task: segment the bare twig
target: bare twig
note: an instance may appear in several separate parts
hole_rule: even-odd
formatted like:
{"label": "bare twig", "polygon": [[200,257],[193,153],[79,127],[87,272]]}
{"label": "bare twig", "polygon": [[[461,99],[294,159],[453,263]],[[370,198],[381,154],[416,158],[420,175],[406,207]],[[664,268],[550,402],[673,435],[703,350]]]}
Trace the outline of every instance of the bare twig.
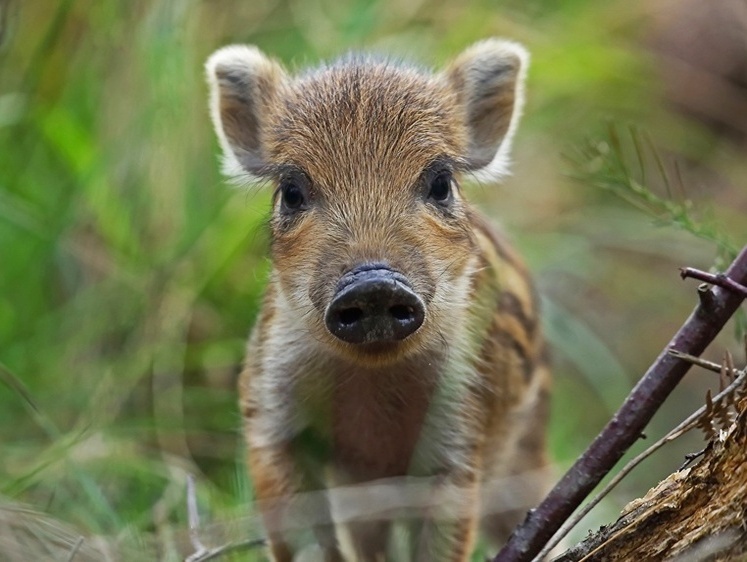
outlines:
{"label": "bare twig", "polygon": [[209,549],[206,549],[202,552],[196,552],[185,559],[185,562],[204,562],[216,559],[224,555],[234,552],[256,548],[264,546],[265,542],[263,539],[252,539],[248,540],[235,542]]}
{"label": "bare twig", "polygon": [[84,537],[80,536],[76,541],[71,550],[65,562],[72,562],[79,551],[84,541]]}
{"label": "bare twig", "polygon": [[215,559],[226,554],[237,551],[263,546],[265,541],[262,539],[256,539],[234,542],[212,548],[207,548],[202,542],[199,536],[200,526],[200,520],[196,496],[194,476],[190,474],[187,477],[187,504],[189,531],[190,540],[195,551],[185,559],[185,562],[203,562]]}
{"label": "bare twig", "polygon": [[703,456],[707,450],[707,447],[705,447],[699,451],[693,452],[694,453],[689,453],[685,455],[685,460],[681,466],[677,470],[678,472],[684,470],[689,465],[696,459]]}
{"label": "bare twig", "polygon": [[718,286],[741,295],[743,298],[747,298],[747,286],[737,282],[722,273],[713,274],[689,267],[680,268],[680,274],[683,279],[692,278],[706,282],[710,284]]}
{"label": "bare twig", "polygon": [[[678,438],[689,431],[697,427],[702,417],[706,414],[713,403],[717,404],[728,399],[735,390],[745,385],[747,378],[747,368],[740,372],[735,370],[732,365],[731,372],[738,375],[729,385],[716,395],[708,404],[703,406],[689,416],[667,434],[628,462],[621,471],[617,473],[601,491],[579,511],[566,521],[561,528],[536,557],[535,561],[543,559],[607,494],[637,466],[643,461],[666,444]],[[703,454],[702,450],[694,455],[690,455],[685,464],[677,470],[681,470],[692,460]],[[693,357],[692,363],[699,364],[701,359]]]}
{"label": "bare twig", "polygon": [[[641,432],[667,397],[690,368],[690,363],[668,353],[670,348],[696,355],[701,354],[738,308],[744,298],[742,294],[716,286],[708,291],[711,298],[702,298],[690,316],[632,391],[618,411],[593,442],[536,509],[529,512],[525,520],[514,532],[505,546],[494,558],[492,562],[528,562],[536,555],[579,505],[640,436]],[[724,275],[741,285],[747,283],[747,246],[745,246]]]}
{"label": "bare twig", "polygon": [[704,369],[718,373],[722,371],[723,366],[717,363],[673,349],[668,350],[668,353],[674,357],[680,358]]}
{"label": "bare twig", "polygon": [[194,477],[191,473],[187,477],[187,505],[189,532],[190,540],[195,551],[186,561],[191,561],[207,552],[207,548],[202,543],[199,537],[199,532],[200,522],[196,496]]}

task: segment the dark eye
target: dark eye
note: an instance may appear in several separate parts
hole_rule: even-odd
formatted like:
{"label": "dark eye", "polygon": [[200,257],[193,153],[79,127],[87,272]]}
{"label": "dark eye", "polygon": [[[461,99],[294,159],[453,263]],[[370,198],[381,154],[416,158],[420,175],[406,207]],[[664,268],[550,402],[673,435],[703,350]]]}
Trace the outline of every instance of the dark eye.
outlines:
{"label": "dark eye", "polygon": [[296,183],[291,181],[281,183],[280,189],[281,193],[281,201],[282,209],[286,212],[295,212],[304,209],[306,206],[306,197],[304,189]]}
{"label": "dark eye", "polygon": [[433,201],[442,205],[448,204],[451,200],[452,196],[452,175],[448,172],[441,172],[431,179],[428,196]]}

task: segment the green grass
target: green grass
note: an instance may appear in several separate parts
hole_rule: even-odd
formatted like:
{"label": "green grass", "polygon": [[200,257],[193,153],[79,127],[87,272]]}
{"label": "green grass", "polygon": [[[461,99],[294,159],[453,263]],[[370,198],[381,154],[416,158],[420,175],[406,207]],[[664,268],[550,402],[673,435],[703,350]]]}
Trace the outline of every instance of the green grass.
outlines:
{"label": "green grass", "polygon": [[[548,301],[548,330],[556,349],[558,400],[554,406],[553,451],[561,465],[572,461],[691,308],[694,292],[679,283],[674,265],[709,267],[717,248],[682,231],[659,229],[611,194],[566,179],[579,171],[562,160],[586,139],[606,139],[606,120],[639,124],[672,161],[680,157],[719,168],[733,187],[686,193],[697,205],[710,204],[722,232],[737,244],[744,240],[747,168],[733,148],[714,149],[715,137],[664,108],[654,67],[639,44],[640,6],[629,2],[507,2],[498,10],[493,2],[284,1],[188,0],[25,0],[0,6],[0,192],[0,526],[0,546],[11,560],[64,559],[80,535],[86,537],[76,560],[96,559],[104,544],[127,560],[178,560],[188,543],[185,500],[186,474],[195,474],[205,523],[206,542],[245,539],[260,533],[251,513],[251,486],[244,475],[235,384],[246,336],[256,316],[267,272],[268,189],[238,191],[219,178],[216,142],[208,121],[202,64],[211,51],[230,42],[256,43],[294,68],[355,48],[371,48],[438,65],[475,39],[500,34],[526,43],[534,55],[526,116],[516,144],[515,174],[503,187],[473,186],[469,193],[488,213],[503,221],[532,266]],[[685,415],[702,396],[704,383],[697,380],[659,420],[658,429]],[[589,396],[588,412],[579,411],[573,402],[579,396]],[[665,459],[654,473],[667,474],[678,462]],[[648,473],[632,487],[639,492],[654,483]]]}

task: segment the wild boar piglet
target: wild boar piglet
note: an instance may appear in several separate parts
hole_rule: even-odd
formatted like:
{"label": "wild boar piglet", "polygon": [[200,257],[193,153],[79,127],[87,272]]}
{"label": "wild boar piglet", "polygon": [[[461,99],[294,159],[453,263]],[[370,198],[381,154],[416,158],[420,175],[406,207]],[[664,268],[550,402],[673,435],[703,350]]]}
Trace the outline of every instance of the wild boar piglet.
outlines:
{"label": "wild boar piglet", "polygon": [[545,429],[550,378],[538,318],[537,300],[529,275],[513,249],[466,200],[459,179],[473,175],[486,182],[505,173],[511,140],[521,111],[528,54],[519,44],[491,38],[473,45],[438,73],[367,55],[354,55],[293,75],[253,46],[228,46],[214,53],[207,62],[213,122],[223,151],[225,173],[275,186],[270,224],[272,269],[262,308],[249,342],[239,386],[250,473],[273,561],[289,562],[314,549],[325,561],[362,560],[468,561],[479,530],[499,544],[544,491],[546,474]]}

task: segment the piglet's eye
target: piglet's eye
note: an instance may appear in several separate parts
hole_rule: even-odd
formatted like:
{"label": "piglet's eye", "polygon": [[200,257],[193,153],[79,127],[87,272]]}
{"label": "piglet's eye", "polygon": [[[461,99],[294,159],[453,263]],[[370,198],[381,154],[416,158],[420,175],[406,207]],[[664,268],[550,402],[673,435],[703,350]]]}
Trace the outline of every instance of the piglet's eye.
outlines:
{"label": "piglet's eye", "polygon": [[296,212],[302,210],[306,207],[307,201],[305,190],[298,184],[292,181],[287,181],[282,183],[280,187],[281,197],[281,206],[283,211],[289,213]]}
{"label": "piglet's eye", "polygon": [[444,171],[437,174],[430,182],[428,198],[441,205],[446,205],[452,200],[452,190],[453,178],[449,172]]}

